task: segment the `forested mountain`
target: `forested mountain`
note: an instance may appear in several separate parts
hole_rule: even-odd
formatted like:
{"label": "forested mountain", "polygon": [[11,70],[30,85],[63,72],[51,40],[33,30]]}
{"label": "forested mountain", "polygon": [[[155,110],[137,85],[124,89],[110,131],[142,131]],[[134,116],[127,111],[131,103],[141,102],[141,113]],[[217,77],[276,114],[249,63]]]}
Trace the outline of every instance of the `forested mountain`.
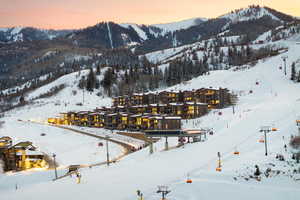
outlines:
{"label": "forested mountain", "polygon": [[30,27],[14,27],[12,28],[0,28],[0,43],[5,43],[20,42],[27,41],[46,40],[50,40],[57,37],[63,37],[69,33],[73,31],[71,30],[53,30],[49,29],[49,30]]}
{"label": "forested mountain", "polygon": [[204,19],[200,18],[183,21],[177,23],[153,25],[119,24],[112,22],[102,22],[97,25],[78,30],[57,31],[43,30],[32,28],[0,28],[0,90],[17,87],[18,89],[10,90],[10,94],[19,93],[41,85],[68,73],[84,69],[110,66],[112,69],[107,76],[114,77],[115,82],[102,85],[109,88],[114,84],[114,94],[151,90],[163,86],[169,86],[207,73],[211,70],[226,69],[257,61],[259,59],[280,53],[283,48],[263,46],[258,49],[250,46],[259,43],[264,43],[289,37],[299,31],[299,20],[293,17],[269,8],[256,6],[249,6],[248,8],[236,10],[214,19]]}
{"label": "forested mountain", "polygon": [[223,32],[228,36],[235,35],[248,35],[247,41],[249,42],[256,39],[262,33],[280,26],[294,21],[298,21],[298,19],[267,7],[249,6],[248,8],[236,10],[221,16],[215,19],[196,19],[184,23],[180,22],[172,24],[150,25],[151,26],[132,24],[117,24],[112,22],[100,23],[95,26],[72,33],[72,40],[77,44],[81,46],[89,46],[107,48],[114,48],[128,46],[135,46],[135,51],[140,54],[162,49],[188,44],[208,38]]}

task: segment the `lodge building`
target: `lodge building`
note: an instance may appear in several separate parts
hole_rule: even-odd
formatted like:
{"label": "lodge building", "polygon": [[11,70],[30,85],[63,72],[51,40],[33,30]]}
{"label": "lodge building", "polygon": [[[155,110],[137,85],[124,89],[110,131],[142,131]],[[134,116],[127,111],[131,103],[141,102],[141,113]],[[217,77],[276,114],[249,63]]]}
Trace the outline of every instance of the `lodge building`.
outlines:
{"label": "lodge building", "polygon": [[3,136],[5,137],[0,137],[0,158],[3,162],[3,169],[5,172],[10,171],[18,171],[25,170],[33,168],[46,168],[48,165],[44,155],[42,153],[35,151],[36,149],[32,144],[32,143],[28,141],[24,142],[20,142],[14,145],[12,143],[12,139],[7,136]]}
{"label": "lodge building", "polygon": [[173,91],[165,91],[158,93],[134,94],[131,96],[121,96],[113,98],[113,106],[97,108],[93,111],[86,111],[62,113],[60,118],[49,118],[47,122],[54,124],[74,125],[112,129],[123,130],[134,130],[177,129],[181,129],[181,119],[192,119],[200,117],[206,114],[211,109],[222,108],[230,104],[230,95],[227,89],[201,88],[201,89],[189,91],[181,91],[177,92]]}
{"label": "lodge building", "polygon": [[113,107],[120,106],[128,106],[141,105],[158,104],[181,103],[191,102],[202,103],[207,103],[209,108],[223,108],[230,104],[230,94],[227,88],[218,88],[220,89],[212,88],[200,88],[200,89],[189,91],[188,90],[184,91],[163,91],[159,93],[151,93],[137,94],[135,93],[131,96],[120,96],[113,98]]}

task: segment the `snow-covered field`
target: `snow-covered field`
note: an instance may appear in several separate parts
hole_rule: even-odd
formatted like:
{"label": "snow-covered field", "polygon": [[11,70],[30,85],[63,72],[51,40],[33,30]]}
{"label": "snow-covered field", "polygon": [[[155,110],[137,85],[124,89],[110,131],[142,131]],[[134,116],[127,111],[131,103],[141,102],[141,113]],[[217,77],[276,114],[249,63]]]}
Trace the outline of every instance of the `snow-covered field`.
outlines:
{"label": "snow-covered field", "polygon": [[[292,166],[275,158],[276,154],[283,154],[287,160],[291,162],[289,148],[285,152],[283,144],[288,144],[291,135],[297,135],[295,120],[300,113],[300,89],[299,84],[290,81],[290,64],[300,58],[300,46],[293,41],[284,41],[285,45],[289,47],[289,51],[284,53],[288,58],[288,77],[278,67],[283,64],[281,58],[283,54],[260,61],[254,68],[238,71],[214,71],[207,76],[203,76],[194,79],[185,84],[175,86],[169,89],[183,90],[204,87],[226,87],[240,96],[234,114],[231,107],[221,110],[222,116],[215,112],[211,112],[206,116],[192,121],[184,122],[184,127],[191,128],[199,128],[208,127],[214,129],[215,135],[209,135],[206,141],[190,144],[167,151],[163,151],[164,140],[160,141],[154,145],[155,152],[150,156],[148,147],[127,156],[109,167],[103,166],[81,169],[82,179],[81,184],[76,184],[74,176],[52,182],[54,171],[32,172],[0,175],[0,187],[1,199],[9,200],[30,199],[34,200],[42,198],[46,200],[59,199],[101,199],[124,200],[137,199],[136,190],[142,190],[145,199],[150,200],[160,199],[160,195],[156,193],[158,185],[167,185],[171,191],[167,199],[178,200],[188,200],[241,199],[245,200],[262,199],[295,200],[300,198],[300,182],[293,179],[298,175],[290,177],[292,169],[298,169],[300,164]],[[97,147],[97,140],[52,127],[17,121],[17,119],[27,120],[32,119],[42,120],[57,113],[69,110],[76,110],[91,109],[97,106],[108,105],[110,101],[107,97],[103,99],[93,94],[85,94],[86,103],[83,107],[74,105],[82,97],[70,95],[75,86],[71,84],[56,96],[46,100],[42,103],[29,106],[10,112],[4,119],[5,123],[4,128],[0,129],[0,135],[8,135],[18,140],[32,140],[42,151],[56,152],[60,163],[82,162],[101,161],[102,150]],[[254,165],[258,165],[263,172],[268,169],[285,171],[285,175],[281,173],[270,178],[262,177],[261,182],[254,179],[245,180],[246,176],[253,175]],[[259,131],[260,127],[267,125],[279,130],[268,134],[268,156],[265,156],[264,144],[257,141],[263,136]],[[222,172],[216,172],[217,162],[217,152],[221,152],[222,164]],[[112,145],[111,150],[117,154],[121,152],[120,147]],[[185,183],[188,174],[194,182],[190,184]],[[176,144],[176,138],[170,141],[171,146]],[[233,155],[234,150],[239,150],[240,155]],[[39,136],[41,132],[48,133],[43,137]],[[55,107],[57,101],[62,102]],[[59,171],[60,175],[65,172]]]}

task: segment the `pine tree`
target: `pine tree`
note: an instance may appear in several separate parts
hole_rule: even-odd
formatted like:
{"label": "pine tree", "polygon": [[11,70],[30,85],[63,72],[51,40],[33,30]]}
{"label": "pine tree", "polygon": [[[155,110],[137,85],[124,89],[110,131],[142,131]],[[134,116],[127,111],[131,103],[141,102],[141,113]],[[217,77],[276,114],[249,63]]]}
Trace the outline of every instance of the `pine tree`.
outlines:
{"label": "pine tree", "polygon": [[250,45],[247,45],[246,50],[246,55],[247,61],[250,61],[252,57],[252,49],[248,46]]}
{"label": "pine tree", "polygon": [[84,89],[86,87],[86,83],[85,76],[82,76],[79,82],[78,86],[80,89]]}
{"label": "pine tree", "polygon": [[296,80],[296,76],[295,63],[293,62],[291,66],[291,80]]}
{"label": "pine tree", "polygon": [[25,104],[25,99],[23,95],[19,98],[19,103],[21,104]]}
{"label": "pine tree", "polygon": [[300,70],[298,73],[297,82],[300,82]]}
{"label": "pine tree", "polygon": [[92,68],[90,68],[90,70],[89,74],[87,78],[87,82],[86,87],[87,90],[92,92],[94,90],[96,81],[95,75]]}
{"label": "pine tree", "polygon": [[96,69],[96,75],[100,75],[101,74],[100,65],[98,65]]}
{"label": "pine tree", "polygon": [[102,85],[107,92],[108,96],[111,96],[111,87],[114,81],[113,71],[112,68],[107,68],[109,69],[105,72],[103,80],[101,82]]}

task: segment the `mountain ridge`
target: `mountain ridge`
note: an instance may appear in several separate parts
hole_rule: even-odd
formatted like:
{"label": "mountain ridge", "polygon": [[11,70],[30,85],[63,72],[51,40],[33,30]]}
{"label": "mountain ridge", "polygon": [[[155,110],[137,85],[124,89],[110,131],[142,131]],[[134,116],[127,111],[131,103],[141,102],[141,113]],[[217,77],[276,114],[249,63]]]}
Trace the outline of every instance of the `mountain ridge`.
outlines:
{"label": "mountain ridge", "polygon": [[[101,35],[104,40],[97,41],[96,38],[84,38],[85,41],[91,39],[96,46],[101,46],[104,48],[111,48],[110,42],[108,37],[106,37],[107,31],[104,26],[101,29],[101,24],[108,24],[113,25],[111,35],[112,43],[117,43],[114,47],[142,45],[142,43],[148,40],[153,43],[159,43],[164,44],[168,48],[174,46],[183,45],[192,42],[205,36],[207,33],[203,35],[203,31],[196,27],[199,27],[209,29],[209,25],[205,26],[205,24],[213,23],[217,21],[227,20],[227,23],[223,26],[222,30],[227,30],[230,25],[249,21],[258,20],[269,17],[269,22],[275,24],[274,21],[282,24],[288,22],[295,20],[300,20],[295,17],[282,13],[271,8],[252,5],[246,8],[237,9],[228,13],[222,15],[214,19],[199,18],[192,18],[175,22],[158,24],[142,25],[134,23],[101,22],[95,25],[84,28],[72,30],[62,30],[40,29],[32,27],[22,27],[0,28],[0,42],[4,43],[7,42],[13,42],[39,40],[52,39],[60,37],[66,37],[71,33],[75,35],[79,35],[79,38],[82,39],[86,36],[81,34],[87,31],[98,32],[97,37]],[[186,35],[191,35],[193,39],[187,39],[182,34]],[[147,47],[145,49],[157,50],[157,48]],[[212,31],[214,33],[222,31],[217,29]],[[88,34],[89,36],[96,34]],[[196,31],[197,33],[190,34]],[[179,39],[183,37],[185,39]],[[90,44],[92,42],[86,42]]]}

